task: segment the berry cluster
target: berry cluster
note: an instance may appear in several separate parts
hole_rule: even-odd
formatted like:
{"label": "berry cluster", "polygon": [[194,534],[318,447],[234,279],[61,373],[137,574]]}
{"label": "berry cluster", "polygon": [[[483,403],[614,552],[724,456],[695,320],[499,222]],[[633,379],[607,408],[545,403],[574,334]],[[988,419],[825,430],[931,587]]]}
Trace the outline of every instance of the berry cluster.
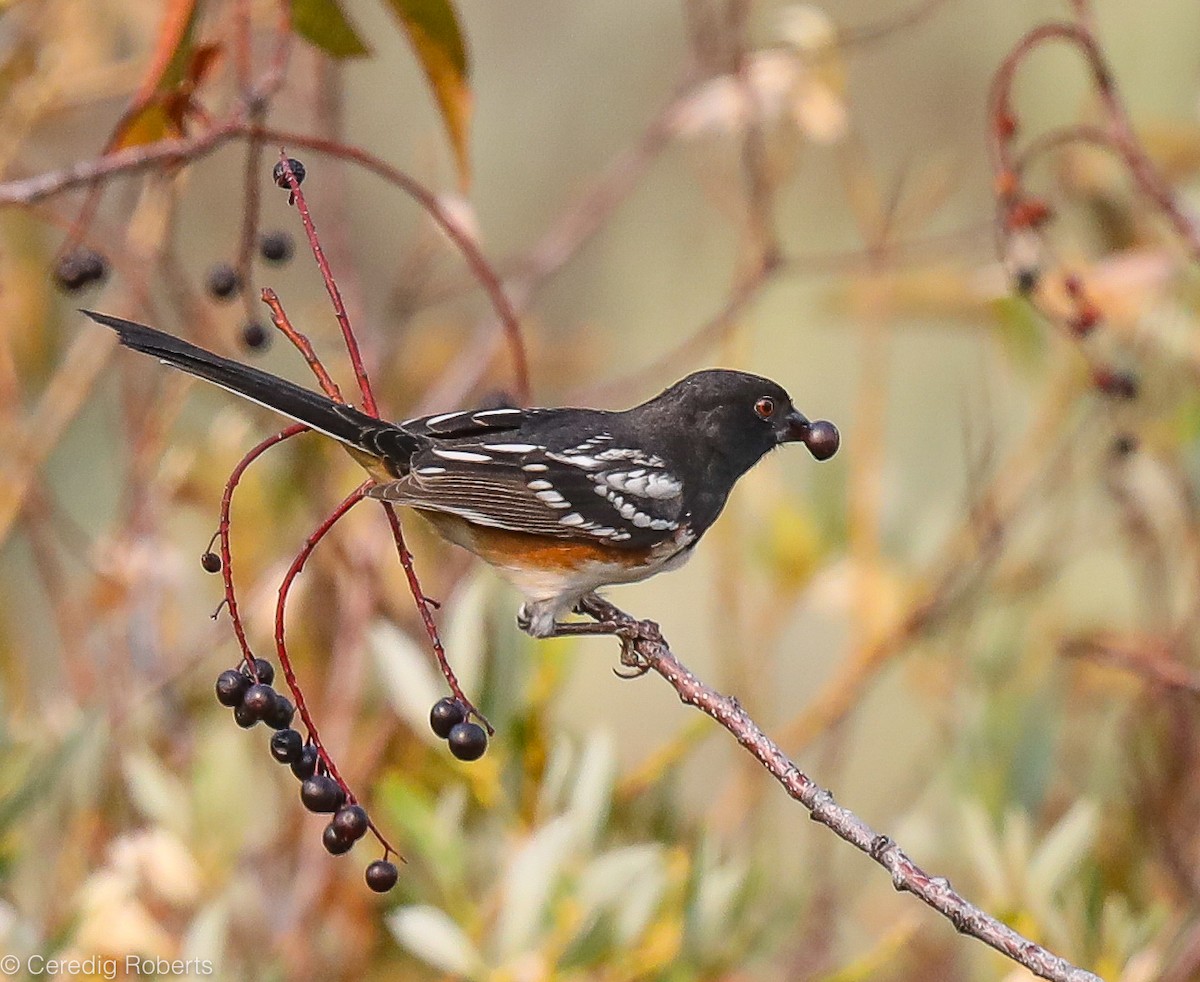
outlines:
{"label": "berry cluster", "polygon": [[[277,762],[289,765],[293,774],[301,783],[300,798],[305,807],[315,813],[332,815],[321,838],[325,848],[332,856],[346,853],[371,827],[367,812],[347,794],[345,787],[332,776],[318,747],[304,739],[291,725],[296,711],[290,699],[272,688],[275,674],[273,666],[264,659],[256,658],[252,669],[248,663],[240,669],[229,669],[219,674],[215,687],[217,699],[223,705],[233,709],[234,719],[242,728],[250,728],[262,722],[274,730],[270,742],[270,753]],[[371,863],[366,870],[367,885],[376,892],[387,892],[398,880],[397,866],[385,858]]]}
{"label": "berry cluster", "polygon": [[94,282],[100,282],[106,277],[108,269],[104,258],[93,250],[81,247],[70,251],[62,255],[55,264],[53,274],[56,284],[62,289],[68,292],[75,292]]}
{"label": "berry cluster", "polygon": [[473,761],[479,759],[486,750],[488,741],[487,732],[478,724],[468,720],[468,711],[461,701],[447,697],[439,700],[432,708],[430,714],[430,727],[437,736],[448,741],[451,752],[457,758],[464,761]]}
{"label": "berry cluster", "polygon": [[[218,262],[210,268],[206,277],[206,290],[210,297],[223,303],[231,301],[242,293],[244,285],[242,276],[234,266],[227,262]],[[292,258],[294,251],[294,239],[286,232],[278,230],[264,233],[259,240],[259,251],[262,258],[271,264],[284,264]],[[250,320],[243,325],[241,336],[242,344],[248,349],[255,350],[263,348],[269,344],[271,335],[261,321]]]}

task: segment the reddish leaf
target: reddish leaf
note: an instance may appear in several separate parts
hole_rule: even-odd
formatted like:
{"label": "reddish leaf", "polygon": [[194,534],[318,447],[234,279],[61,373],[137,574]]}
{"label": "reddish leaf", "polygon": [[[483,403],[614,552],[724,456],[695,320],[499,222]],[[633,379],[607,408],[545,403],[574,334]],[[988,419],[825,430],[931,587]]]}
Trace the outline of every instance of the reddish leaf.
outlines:
{"label": "reddish leaf", "polygon": [[165,97],[186,81],[192,56],[191,43],[196,16],[197,0],[168,0],[153,50],[152,59],[126,111],[112,133],[107,145],[107,150],[152,142],[168,135],[177,135],[181,120],[172,120],[172,114],[164,110]]}

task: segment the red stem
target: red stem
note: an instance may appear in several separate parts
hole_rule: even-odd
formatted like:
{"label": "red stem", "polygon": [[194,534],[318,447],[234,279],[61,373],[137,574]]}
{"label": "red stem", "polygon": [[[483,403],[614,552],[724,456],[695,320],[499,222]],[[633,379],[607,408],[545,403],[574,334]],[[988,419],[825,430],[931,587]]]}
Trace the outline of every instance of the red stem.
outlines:
{"label": "red stem", "polygon": [[310,247],[322,276],[324,284],[331,301],[363,399],[363,410],[372,417],[379,418],[379,412],[357,340],[346,311],[342,297],[322,248],[301,187],[292,169],[286,152],[281,149],[280,160],[292,197],[301,217]]}
{"label": "red stem", "polygon": [[411,553],[406,547],[399,518],[396,513],[394,505],[384,501],[384,509],[388,519],[401,563],[411,592],[424,625],[440,669],[455,698],[467,709],[469,715],[475,716],[491,736],[495,731],[491,724],[465,695],[448,660],[430,609],[431,602],[424,593],[418,578]]}
{"label": "red stem", "polygon": [[275,445],[300,433],[307,431],[308,427],[297,423],[264,440],[244,455],[235,467],[227,480],[221,503],[218,532],[222,565],[222,574],[225,592],[225,601],[243,657],[254,678],[258,678],[253,655],[248,643],[240,615],[233,582],[232,556],[230,545],[230,516],[233,493],[247,467],[263,453]]}
{"label": "red stem", "polygon": [[[317,545],[341,518],[362,499],[372,482],[366,481],[347,496],[306,539],[280,583],[275,614],[275,637],[276,651],[287,686],[295,702],[297,712],[304,724],[309,740],[316,748],[320,759],[329,775],[336,781],[346,795],[347,803],[356,803],[357,798],[340,774],[332,757],[325,749],[294,672],[285,641],[285,613],[287,601],[292,585]],[[369,821],[369,828],[389,855],[397,852],[373,822]]]}

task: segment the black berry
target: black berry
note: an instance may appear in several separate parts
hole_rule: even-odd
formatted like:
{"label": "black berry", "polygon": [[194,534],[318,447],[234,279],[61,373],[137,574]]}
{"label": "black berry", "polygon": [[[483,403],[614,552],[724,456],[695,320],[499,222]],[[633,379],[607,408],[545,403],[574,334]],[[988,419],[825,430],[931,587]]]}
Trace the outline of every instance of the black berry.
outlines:
{"label": "black berry", "polygon": [[222,567],[222,561],[219,555],[211,551],[206,551],[201,557],[201,563],[202,567],[206,572],[214,574],[221,571]]}
{"label": "black berry", "polygon": [[810,425],[804,438],[804,442],[815,459],[822,461],[829,459],[836,453],[840,445],[840,436],[838,430],[831,422],[824,420],[815,420]]}
{"label": "black berry", "polygon": [[352,847],[354,841],[341,835],[332,823],[331,823],[325,827],[322,838],[323,845],[327,852],[333,855],[342,855]]}
{"label": "black berry", "polygon": [[273,706],[277,696],[275,690],[268,685],[260,682],[251,685],[244,695],[240,708],[244,709],[247,715],[256,720],[263,720]]}
{"label": "black berry", "polygon": [[296,711],[294,706],[289,698],[280,693],[276,693],[273,704],[262,717],[265,724],[276,730],[283,730],[291,726]]}
{"label": "black berry", "polygon": [[[283,163],[281,160],[273,168],[273,180],[278,187],[287,189],[291,187],[286,175]],[[287,162],[298,185],[304,182],[306,172],[304,165],[295,158],[288,158]]]}
{"label": "black berry", "polygon": [[430,726],[434,733],[442,739],[447,739],[453,727],[466,720],[466,708],[458,700],[446,697],[435,703],[430,712]]}
{"label": "black berry", "polygon": [[56,262],[53,275],[56,283],[59,287],[70,292],[76,291],[93,282],[103,280],[107,274],[107,265],[103,257],[91,249],[80,247],[60,256]]}
{"label": "black berry", "polygon": [[242,331],[242,344],[250,350],[259,350],[269,345],[270,336],[266,328],[261,322],[251,321],[244,325]]}
{"label": "black berry", "polygon": [[1117,435],[1114,439],[1112,445],[1112,451],[1115,456],[1122,457],[1128,456],[1137,450],[1138,446],[1138,440],[1136,436],[1127,433]]}
{"label": "black berry", "polygon": [[206,287],[211,296],[220,300],[228,300],[235,296],[241,289],[241,280],[236,270],[227,263],[218,263],[211,268],[207,276]]}
{"label": "black berry", "polygon": [[338,811],[345,799],[345,793],[337,782],[332,777],[322,774],[315,774],[303,782],[301,789],[301,801],[308,810],[320,813],[332,813]]}
{"label": "black berry", "polygon": [[319,754],[315,745],[309,744],[304,746],[298,759],[291,763],[291,769],[293,773],[299,780],[304,781],[312,777],[315,773],[319,758]]}
{"label": "black berry", "polygon": [[398,879],[398,869],[394,864],[386,860],[377,860],[369,864],[365,872],[366,883],[371,890],[378,893],[385,893],[394,887]]}
{"label": "black berry", "polygon": [[246,692],[251,684],[251,680],[245,675],[240,672],[231,669],[223,672],[218,676],[215,687],[217,699],[222,705],[233,708],[240,705]]}
{"label": "black berry", "polygon": [[1101,392],[1109,397],[1124,400],[1131,400],[1136,399],[1139,393],[1139,385],[1137,377],[1131,372],[1120,370],[1097,369],[1093,376],[1094,383]]}
{"label": "black berry", "polygon": [[272,734],[270,742],[270,753],[277,762],[291,764],[300,760],[304,749],[302,737],[299,732],[293,729],[285,728]]}
{"label": "black berry", "polygon": [[451,752],[457,759],[465,761],[474,761],[481,757],[487,748],[487,735],[483,728],[474,722],[462,722],[454,726],[449,732],[448,739]]}
{"label": "black berry", "polygon": [[[268,686],[273,683],[275,676],[275,671],[273,665],[265,659],[261,658],[255,658],[254,663],[258,681]],[[249,676],[249,667],[243,662],[242,672]]]}
{"label": "black berry", "polygon": [[104,257],[92,250],[84,248],[78,252],[80,262],[87,282],[100,282],[107,276],[108,268]]}
{"label": "black berry", "polygon": [[251,713],[247,708],[243,702],[238,704],[234,709],[233,713],[236,724],[240,727],[246,729],[252,728],[259,722],[259,718]]}
{"label": "black berry", "polygon": [[291,259],[294,249],[292,237],[287,233],[282,231],[273,231],[263,235],[260,240],[260,253],[265,260],[275,263],[284,263]]}
{"label": "black berry", "polygon": [[1024,296],[1030,296],[1036,289],[1039,282],[1039,274],[1037,269],[1026,267],[1018,270],[1015,276],[1015,285],[1017,292]]}
{"label": "black berry", "polygon": [[369,826],[369,821],[366,811],[359,804],[351,804],[342,806],[334,815],[330,824],[332,828],[336,829],[340,836],[352,842],[356,841],[365,834]]}

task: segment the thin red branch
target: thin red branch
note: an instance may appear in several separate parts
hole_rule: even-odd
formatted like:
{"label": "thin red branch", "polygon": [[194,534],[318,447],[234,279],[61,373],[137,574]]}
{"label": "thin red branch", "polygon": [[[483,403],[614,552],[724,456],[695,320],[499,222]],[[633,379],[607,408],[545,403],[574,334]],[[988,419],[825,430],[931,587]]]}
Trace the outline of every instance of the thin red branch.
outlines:
{"label": "thin red branch", "polygon": [[229,611],[235,634],[246,664],[257,679],[257,673],[254,667],[254,657],[248,643],[240,615],[233,580],[232,554],[230,544],[230,516],[233,494],[245,470],[264,452],[277,444],[307,430],[307,426],[297,423],[264,440],[245,454],[234,468],[226,482],[221,504],[218,531],[226,605]]}
{"label": "thin red branch", "polygon": [[[993,79],[989,97],[989,147],[996,175],[1019,175],[1019,165],[1014,149],[1018,118],[1012,106],[1012,87],[1016,72],[1032,51],[1050,41],[1063,41],[1076,47],[1085,59],[1105,115],[1107,142],[1122,159],[1139,189],[1165,216],[1188,247],[1194,259],[1200,260],[1200,232],[1178,203],[1170,187],[1160,175],[1137,137],[1115,84],[1113,73],[1094,35],[1085,21],[1079,23],[1051,22],[1032,29],[1021,38],[1001,63]],[[1014,203],[1001,194],[999,203],[1003,214]],[[1080,15],[1087,14],[1087,5],[1078,5]]]}
{"label": "thin red branch", "polygon": [[261,299],[271,309],[273,323],[300,352],[313,373],[325,394],[334,401],[342,404],[346,402],[340,390],[320,360],[307,336],[295,329],[283,308],[276,293],[271,288],[264,288],[261,292]]}
{"label": "thin red branch", "polygon": [[390,525],[397,550],[411,592],[422,620],[440,669],[455,698],[481,723],[491,736],[495,729],[464,693],[446,655],[431,609],[433,605],[424,593],[418,578],[411,553],[406,547],[399,518],[392,503],[384,502],[384,509]]}
{"label": "thin red branch", "polygon": [[[285,680],[294,700],[297,712],[304,724],[310,742],[314,745],[327,772],[344,791],[348,802],[353,803],[358,800],[350,787],[340,774],[332,757],[325,748],[294,672],[285,642],[285,614],[287,601],[292,585],[316,546],[341,518],[362,499],[372,482],[368,480],[353,491],[328,515],[306,539],[280,583],[275,615],[275,640],[277,654]],[[398,852],[383,835],[373,821],[369,821],[369,828],[384,848],[386,855]]]}
{"label": "thin red branch", "polygon": [[350,161],[386,180],[412,197],[461,252],[473,274],[488,294],[508,342],[513,363],[517,398],[524,404],[529,401],[530,383],[527,356],[518,318],[500,278],[482,253],[470,234],[460,227],[435,194],[409,176],[362,149],[328,139],[264,128],[260,131],[263,138],[285,145],[302,147]]}
{"label": "thin red branch", "polygon": [[362,397],[364,411],[372,417],[379,418],[378,408],[356,336],[350,323],[342,297],[322,248],[303,192],[285,151],[280,151],[280,162],[295,205],[301,217],[309,244],[333,307]]}
{"label": "thin red branch", "polygon": [[352,162],[409,195],[458,248],[473,275],[487,293],[509,346],[514,369],[516,397],[524,404],[529,401],[530,387],[527,355],[518,318],[500,278],[469,233],[462,229],[436,196],[415,179],[359,147],[332,140],[262,127],[244,119],[234,118],[196,137],[165,140],[122,150],[37,176],[0,183],[0,206],[33,204],[55,195],[121,175],[131,175],[163,165],[195,162],[237,139],[253,139],[299,147]]}
{"label": "thin red branch", "polygon": [[[331,299],[364,400],[364,411],[377,418],[379,414],[368,375],[357,344],[357,340],[341,299],[341,295],[321,246],[302,191],[285,153],[281,152],[282,168],[305,227],[307,237]],[[407,548],[399,518],[391,504],[383,503],[397,551],[412,595],[440,669],[455,698],[493,734],[492,726],[464,693],[448,660],[431,612],[432,603],[423,591],[416,573],[411,553]],[[307,339],[293,329],[274,295],[264,290],[264,299],[276,314],[276,323],[302,352],[327,393],[337,401],[344,401],[320,362]]]}

